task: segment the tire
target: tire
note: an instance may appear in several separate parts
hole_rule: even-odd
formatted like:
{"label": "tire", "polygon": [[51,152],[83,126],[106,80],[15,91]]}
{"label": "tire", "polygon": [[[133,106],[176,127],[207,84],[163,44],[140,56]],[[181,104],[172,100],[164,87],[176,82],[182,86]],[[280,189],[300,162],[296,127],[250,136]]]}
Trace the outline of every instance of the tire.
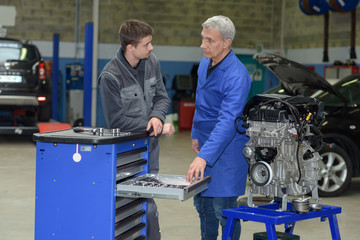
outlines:
{"label": "tire", "polygon": [[351,161],[346,152],[339,146],[335,146],[331,147],[325,144],[319,152],[322,158],[320,165],[321,170],[320,174],[321,178],[318,182],[318,188],[320,197],[335,197],[340,195],[346,191],[350,185],[351,181],[352,173],[352,166]]}
{"label": "tire", "polygon": [[49,103],[45,104],[44,106],[40,107],[38,114],[38,121],[41,122],[48,122],[50,120],[51,116],[51,104]]}

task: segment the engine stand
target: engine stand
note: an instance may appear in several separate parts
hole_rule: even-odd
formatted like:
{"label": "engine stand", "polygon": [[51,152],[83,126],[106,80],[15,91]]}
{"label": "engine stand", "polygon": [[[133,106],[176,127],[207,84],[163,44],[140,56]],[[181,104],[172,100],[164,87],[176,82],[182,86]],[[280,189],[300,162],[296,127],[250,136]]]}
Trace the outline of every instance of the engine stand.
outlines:
{"label": "engine stand", "polygon": [[[336,215],[341,213],[341,207],[322,205],[322,209],[318,211],[310,211],[305,214],[300,214],[290,211],[280,212],[275,210],[280,208],[280,203],[272,203],[263,205],[257,207],[241,206],[235,209],[224,209],[222,213],[227,220],[223,235],[221,240],[230,240],[232,235],[236,220],[241,218],[244,222],[249,221],[261,222],[266,225],[267,235],[269,240],[276,240],[277,238],[275,226],[284,224],[285,229],[285,233],[292,234],[295,226],[295,222],[309,219],[320,218],[321,222],[328,220],[330,225],[331,235],[333,240],[340,240],[341,238]],[[287,208],[292,210],[292,203],[289,201]]]}

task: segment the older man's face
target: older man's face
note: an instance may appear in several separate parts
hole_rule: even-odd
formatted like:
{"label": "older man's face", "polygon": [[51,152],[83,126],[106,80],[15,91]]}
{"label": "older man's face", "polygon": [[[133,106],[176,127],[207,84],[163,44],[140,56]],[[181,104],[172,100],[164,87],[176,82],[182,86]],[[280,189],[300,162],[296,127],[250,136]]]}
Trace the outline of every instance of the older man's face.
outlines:
{"label": "older man's face", "polygon": [[210,58],[217,63],[222,60],[224,56],[224,52],[228,53],[227,52],[229,45],[224,41],[222,36],[218,30],[203,28],[202,32],[201,33],[202,39],[202,43],[200,47],[201,47],[203,51],[206,58]]}

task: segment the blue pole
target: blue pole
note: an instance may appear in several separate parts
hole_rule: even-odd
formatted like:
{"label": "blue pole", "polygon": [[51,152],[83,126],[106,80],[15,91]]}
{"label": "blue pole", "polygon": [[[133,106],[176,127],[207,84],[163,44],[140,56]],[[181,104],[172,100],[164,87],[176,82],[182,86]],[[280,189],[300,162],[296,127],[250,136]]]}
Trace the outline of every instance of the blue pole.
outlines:
{"label": "blue pole", "polygon": [[59,71],[59,45],[60,35],[58,34],[54,34],[53,37],[53,51],[52,70],[52,97],[51,101],[52,107],[52,119],[57,120],[58,120],[58,91]]}
{"label": "blue pole", "polygon": [[[66,84],[66,75],[65,73],[65,78],[64,76],[60,79],[61,83],[60,100],[59,106],[60,108],[59,113],[59,117],[58,117],[60,122],[66,122],[67,118],[66,105],[66,93],[67,89]],[[66,71],[64,72],[66,73]]]}
{"label": "blue pole", "polygon": [[92,70],[93,66],[92,62],[93,56],[93,23],[88,23],[85,27],[85,49],[84,70],[84,103],[83,107],[84,119],[84,126],[91,126],[91,117],[92,95]]}

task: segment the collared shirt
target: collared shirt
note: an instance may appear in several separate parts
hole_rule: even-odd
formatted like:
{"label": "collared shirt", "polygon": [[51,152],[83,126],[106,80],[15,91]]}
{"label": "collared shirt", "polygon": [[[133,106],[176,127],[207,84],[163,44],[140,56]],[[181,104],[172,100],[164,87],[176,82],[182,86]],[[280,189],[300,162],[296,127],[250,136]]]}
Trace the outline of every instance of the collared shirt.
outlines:
{"label": "collared shirt", "polygon": [[213,66],[212,65],[213,60],[211,58],[210,60],[207,73],[207,78],[208,78],[210,74],[214,71],[216,67],[220,65],[229,54],[231,51],[229,51],[229,52],[220,62]]}

